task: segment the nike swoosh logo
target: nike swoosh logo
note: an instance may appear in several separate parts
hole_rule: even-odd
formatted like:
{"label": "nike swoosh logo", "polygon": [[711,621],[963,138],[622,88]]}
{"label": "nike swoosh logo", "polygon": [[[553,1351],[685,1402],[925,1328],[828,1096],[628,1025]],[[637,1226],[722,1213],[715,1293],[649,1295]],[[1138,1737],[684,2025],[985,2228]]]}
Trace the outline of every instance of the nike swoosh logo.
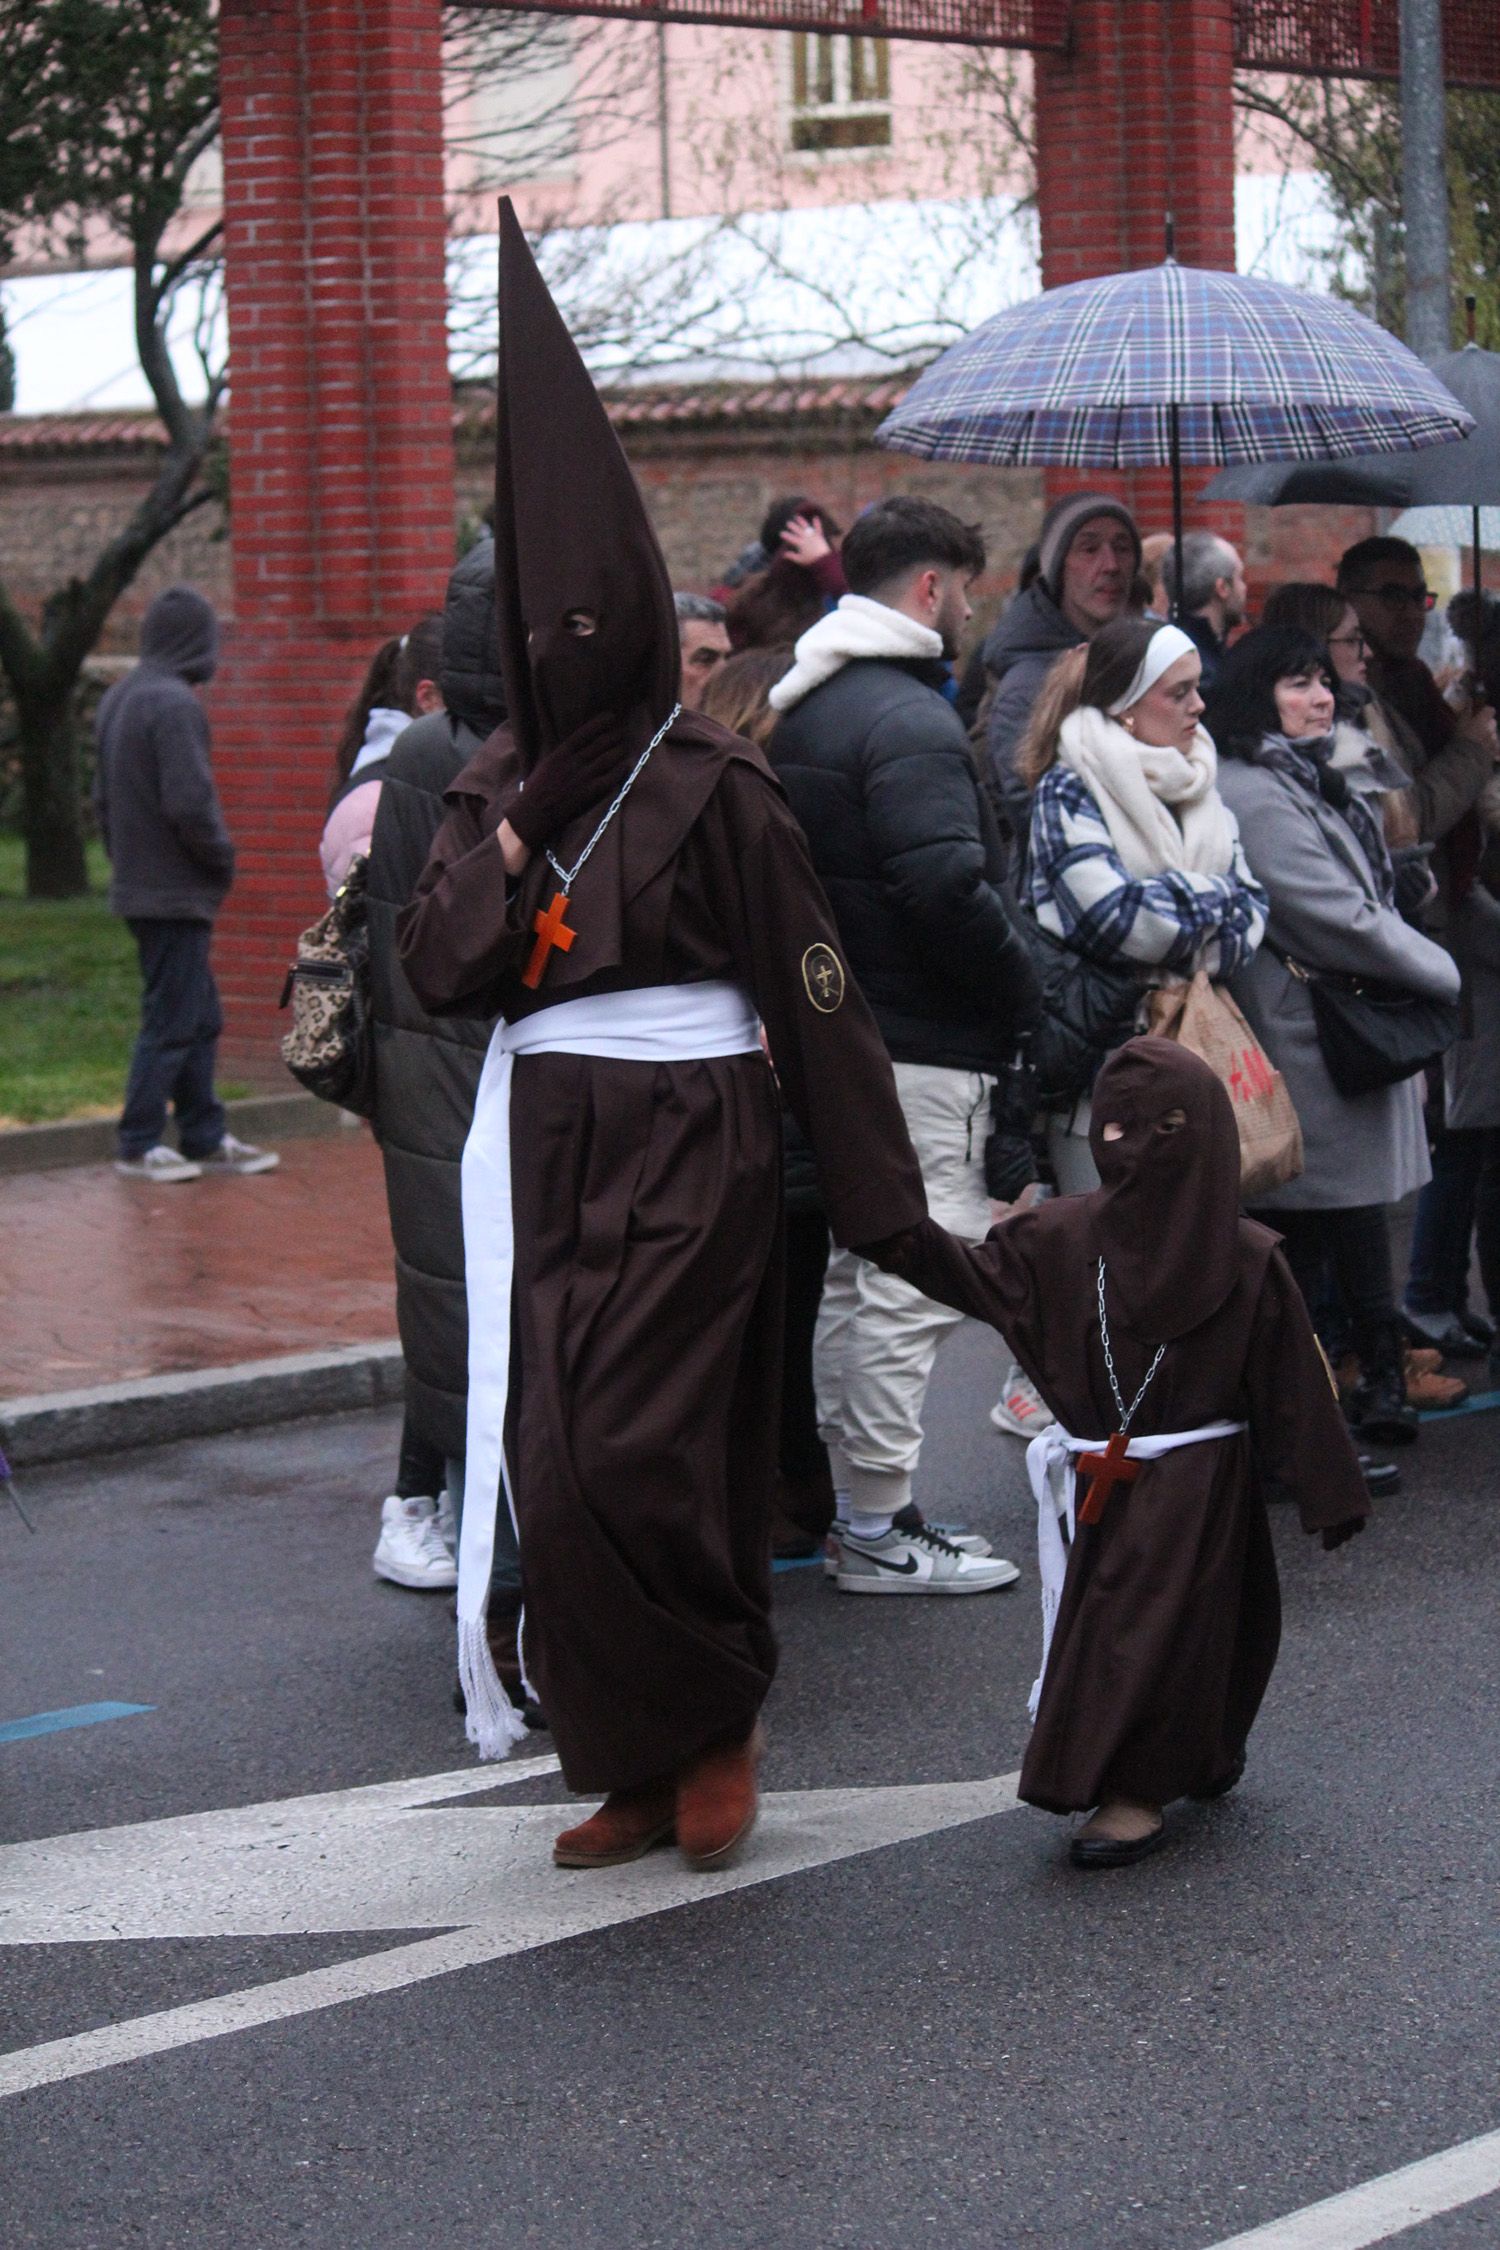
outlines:
{"label": "nike swoosh logo", "polygon": [[905,1562],[898,1564],[874,1555],[866,1554],[865,1559],[875,1563],[878,1567],[900,1575],[912,1575],[918,1572],[920,1565],[917,1557],[909,1555]]}

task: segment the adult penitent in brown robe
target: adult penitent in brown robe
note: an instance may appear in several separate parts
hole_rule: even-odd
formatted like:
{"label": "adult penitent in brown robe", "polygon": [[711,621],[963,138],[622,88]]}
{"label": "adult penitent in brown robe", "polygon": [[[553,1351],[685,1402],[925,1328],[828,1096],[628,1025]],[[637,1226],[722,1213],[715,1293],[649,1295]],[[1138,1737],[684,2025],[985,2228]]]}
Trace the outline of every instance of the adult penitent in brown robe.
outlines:
{"label": "adult penitent in brown robe", "polygon": [[[918,1223],[926,1204],[881,1037],[844,968],[835,926],[780,788],[757,750],[696,715],[677,715],[576,880],[569,903],[572,949],[551,952],[535,989],[523,983],[537,916],[559,887],[541,852],[508,883],[496,828],[536,759],[600,706],[621,710],[642,748],[670,711],[678,658],[669,584],[647,519],[602,409],[507,212],[502,223],[502,404],[496,526],[500,621],[512,720],[466,768],[402,929],[402,960],[425,1006],[518,1021],[561,1003],[617,993],[725,982],[740,986],[763,1021],[776,1072],[761,1051],[660,1063],[558,1052],[516,1055],[509,1113],[515,1246],[514,1323],[506,1450],[520,1534],[528,1664],[572,1788],[613,1792],[676,1774],[706,1745],[745,1739],[771,1683],[769,1501],[775,1480],[780,1358],[780,1097],[784,1095],[812,1143],[835,1236],[851,1244]],[[571,869],[606,807],[576,817],[548,847]]]}
{"label": "adult penitent in brown robe", "polygon": [[1094,1086],[1091,1143],[1102,1184],[1094,1193],[1060,1199],[1001,1223],[979,1247],[959,1243],[929,1221],[882,1259],[930,1295],[997,1326],[1067,1433],[1104,1442],[1122,1420],[1106,1372],[1098,1307],[1099,1260],[1105,1260],[1108,1327],[1119,1389],[1129,1407],[1160,1345],[1165,1354],[1130,1425],[1131,1438],[1190,1431],[1219,1421],[1245,1421],[1247,1432],[1140,1462],[1135,1482],[1115,1487],[1097,1523],[1078,1521],[1019,1791],[1025,1800],[1058,1813],[1086,1809],[1115,1798],[1160,1805],[1227,1779],[1242,1754],[1278,1654],[1281,1608],[1266,1500],[1294,1501],[1305,1529],[1337,1539],[1361,1524],[1369,1505],[1356,1457],[1301,1297],[1273,1234],[1238,1214],[1238,1138],[1228,1098],[1208,1068],[1173,1042],[1140,1038],[1117,1051]]}

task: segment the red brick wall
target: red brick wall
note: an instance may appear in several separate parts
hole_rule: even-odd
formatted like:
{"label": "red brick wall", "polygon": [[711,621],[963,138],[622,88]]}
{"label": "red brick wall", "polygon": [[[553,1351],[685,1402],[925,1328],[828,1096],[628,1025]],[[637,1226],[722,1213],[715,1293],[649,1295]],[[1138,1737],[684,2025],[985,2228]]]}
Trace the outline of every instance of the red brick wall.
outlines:
{"label": "red brick wall", "polygon": [[[1176,216],[1176,255],[1182,263],[1234,270],[1233,0],[1076,0],[1070,12],[1070,50],[1035,56],[1037,177],[1044,285],[1049,288],[1162,261],[1166,213]],[[1144,527],[1171,528],[1170,477],[1164,469],[1128,473],[1048,471],[1048,496],[1084,488],[1116,492],[1132,506]],[[1184,476],[1186,523],[1210,525],[1234,539],[1243,527],[1240,510],[1201,509],[1195,497],[1214,470],[1188,469]]]}
{"label": "red brick wall", "polygon": [[453,553],[453,473],[446,364],[440,0],[224,0],[220,18],[227,288],[233,382],[230,461],[234,623],[213,695],[216,760],[230,824],[243,843],[238,880],[219,930],[216,954],[227,1010],[226,1054],[253,1076],[274,1072],[275,1000],[291,937],[321,906],[316,850],[337,723],[376,643],[440,601]]}

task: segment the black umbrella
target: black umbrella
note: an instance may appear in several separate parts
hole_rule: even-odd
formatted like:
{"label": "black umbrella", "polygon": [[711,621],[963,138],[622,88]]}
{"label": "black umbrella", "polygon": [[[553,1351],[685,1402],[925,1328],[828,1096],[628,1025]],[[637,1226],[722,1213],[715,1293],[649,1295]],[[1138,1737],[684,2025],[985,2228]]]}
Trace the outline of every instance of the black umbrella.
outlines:
{"label": "black umbrella", "polygon": [[[1459,351],[1445,354],[1429,363],[1440,381],[1475,417],[1474,433],[1455,443],[1408,453],[1354,456],[1335,462],[1269,462],[1229,467],[1209,483],[1203,496],[1260,505],[1335,504],[1403,508],[1415,506],[1461,506],[1472,510],[1473,575],[1476,592],[1481,584],[1481,508],[1500,505],[1500,353],[1479,349],[1472,339]],[[1475,307],[1469,299],[1470,330]]]}

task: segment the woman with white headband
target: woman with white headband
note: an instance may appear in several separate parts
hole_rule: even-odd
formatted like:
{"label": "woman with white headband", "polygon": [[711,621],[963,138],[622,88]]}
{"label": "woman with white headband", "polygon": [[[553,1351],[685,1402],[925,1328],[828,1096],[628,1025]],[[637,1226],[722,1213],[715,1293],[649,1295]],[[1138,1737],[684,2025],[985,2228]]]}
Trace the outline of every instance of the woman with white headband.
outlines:
{"label": "woman with white headband", "polygon": [[[1199,968],[1226,980],[1252,956],[1265,930],[1266,898],[1244,859],[1235,822],[1218,792],[1216,750],[1201,726],[1200,655],[1182,630],[1126,616],[1102,628],[1086,646],[1061,657],[1044,686],[1016,763],[1034,791],[1027,874],[1028,902],[1040,925],[1078,954],[1105,967],[1138,969],[1143,987],[1191,976]],[[1088,1103],[1049,1122],[1049,1147],[1061,1192],[1077,1192],[1098,1184],[1088,1142]]]}

